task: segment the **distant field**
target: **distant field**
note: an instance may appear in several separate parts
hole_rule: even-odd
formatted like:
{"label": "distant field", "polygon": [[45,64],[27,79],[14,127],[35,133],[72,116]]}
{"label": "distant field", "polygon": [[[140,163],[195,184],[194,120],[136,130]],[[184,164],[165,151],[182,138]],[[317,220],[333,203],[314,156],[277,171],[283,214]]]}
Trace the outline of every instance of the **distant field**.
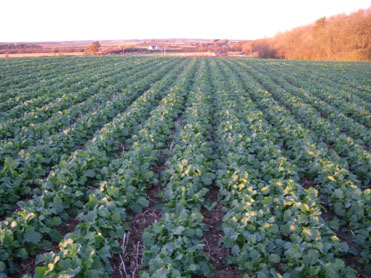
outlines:
{"label": "distant field", "polygon": [[0,58],[30,58],[47,57],[66,56],[82,56],[85,54],[82,52],[63,52],[61,53],[27,53],[9,54],[0,54]]}
{"label": "distant field", "polygon": [[49,57],[41,59],[35,58],[3,59],[0,66],[0,277],[286,277],[369,277],[371,273],[371,153],[371,63],[204,58],[158,57]]}
{"label": "distant field", "polygon": [[[130,56],[152,56],[156,57],[160,56],[175,57],[210,57],[215,56],[215,52],[164,52],[166,53],[160,52],[156,52],[152,53],[147,54],[143,53],[139,55],[135,53],[133,54],[127,53],[121,55]],[[0,54],[0,58],[30,58],[47,57],[70,56],[84,56],[84,52],[63,52],[59,53],[30,53],[8,54]],[[251,57],[242,54],[232,52],[228,54],[231,57]]]}

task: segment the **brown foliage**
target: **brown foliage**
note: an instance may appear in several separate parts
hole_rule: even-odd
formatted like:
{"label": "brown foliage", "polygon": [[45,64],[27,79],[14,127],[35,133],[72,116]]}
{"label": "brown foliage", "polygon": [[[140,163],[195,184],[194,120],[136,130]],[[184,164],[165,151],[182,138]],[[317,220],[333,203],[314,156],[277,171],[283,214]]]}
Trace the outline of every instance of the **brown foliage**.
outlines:
{"label": "brown foliage", "polygon": [[[250,50],[259,57],[264,58],[306,59],[309,60],[371,60],[371,8],[360,10],[349,15],[342,14],[328,18],[323,17],[319,19],[314,23],[310,25],[299,27],[287,32],[278,34],[272,38],[257,40],[249,44]],[[247,49],[247,46],[242,47]]]}
{"label": "brown foliage", "polygon": [[99,49],[101,46],[99,42],[100,41],[95,41],[91,43],[89,47],[85,50],[85,53],[89,53],[93,55],[96,55],[98,53]]}

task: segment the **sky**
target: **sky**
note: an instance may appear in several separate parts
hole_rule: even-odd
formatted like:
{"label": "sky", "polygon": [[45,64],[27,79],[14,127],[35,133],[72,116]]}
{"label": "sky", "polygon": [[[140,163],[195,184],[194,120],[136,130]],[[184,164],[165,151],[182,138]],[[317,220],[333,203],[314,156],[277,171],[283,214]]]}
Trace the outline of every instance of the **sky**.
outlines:
{"label": "sky", "polygon": [[62,1],[48,0],[1,0],[0,11],[0,42],[25,42],[79,40],[106,40],[129,39],[172,38],[211,39],[231,39],[242,40],[255,39],[272,36],[279,32],[286,31],[299,26],[309,24],[322,17],[344,13],[348,14],[371,5],[369,0],[227,0],[189,0],[185,1],[173,0],[106,0],[102,1],[90,0],[66,0]]}

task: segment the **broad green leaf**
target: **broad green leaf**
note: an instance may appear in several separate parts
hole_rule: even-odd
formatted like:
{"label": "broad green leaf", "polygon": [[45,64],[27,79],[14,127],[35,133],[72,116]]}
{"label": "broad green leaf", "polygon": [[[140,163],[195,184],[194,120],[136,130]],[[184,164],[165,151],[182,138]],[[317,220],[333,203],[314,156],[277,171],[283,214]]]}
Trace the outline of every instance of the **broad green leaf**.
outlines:
{"label": "broad green leaf", "polygon": [[95,177],[95,174],[94,170],[88,169],[90,170],[85,171],[85,175],[88,177],[92,177],[91,178]]}
{"label": "broad green leaf", "polygon": [[61,233],[57,230],[51,230],[50,234],[49,234],[53,242],[59,242],[62,238],[62,237]]}
{"label": "broad green leaf", "polygon": [[147,231],[145,231],[142,236],[143,242],[146,247],[150,248],[154,243],[152,235]]}
{"label": "broad green leaf", "polygon": [[107,218],[105,217],[109,217],[110,213],[108,209],[104,207],[100,207],[98,210],[98,212],[99,216]]}
{"label": "broad green leaf", "polygon": [[308,254],[304,256],[304,260],[305,264],[310,265],[314,265],[317,261],[319,257],[319,254],[317,250],[312,249],[310,250],[309,250]]}
{"label": "broad green leaf", "polygon": [[60,217],[53,217],[52,224],[52,226],[57,226],[63,223],[62,222],[62,221]]}
{"label": "broad green leaf", "polygon": [[269,260],[270,262],[275,264],[279,263],[281,259],[279,255],[275,254],[271,254],[270,256],[269,254]]}
{"label": "broad green leaf", "polygon": [[342,190],[341,189],[337,189],[334,191],[334,195],[339,199],[343,199],[344,196]]}
{"label": "broad green leaf", "polygon": [[240,250],[239,246],[237,244],[233,246],[232,249],[232,254],[236,256],[239,254]]}
{"label": "broad green leaf", "polygon": [[42,235],[38,232],[34,231],[30,231],[32,232],[26,232],[24,236],[25,241],[28,242],[35,243],[39,243],[42,237]]}
{"label": "broad green leaf", "polygon": [[85,275],[84,277],[89,278],[101,277],[100,276],[99,271],[97,270],[88,270]]}
{"label": "broad green leaf", "polygon": [[49,269],[45,266],[41,266],[43,267],[38,267],[35,269],[36,277],[43,277],[43,274]]}
{"label": "broad green leaf", "polygon": [[112,219],[114,223],[120,223],[121,221],[121,216],[120,212],[117,211],[112,214]]}
{"label": "broad green leaf", "polygon": [[25,248],[20,248],[22,249],[18,250],[17,255],[16,253],[17,257],[18,257],[22,259],[23,259],[23,260],[28,258],[28,254]]}
{"label": "broad green leaf", "polygon": [[186,229],[182,226],[179,226],[175,228],[173,232],[174,235],[179,235]]}
{"label": "broad green leaf", "polygon": [[189,267],[189,270],[192,271],[196,271],[197,270],[197,266],[195,264],[191,264]]}
{"label": "broad green leaf", "polygon": [[143,207],[148,207],[149,203],[149,201],[145,198],[144,197],[140,197],[137,202]]}
{"label": "broad green leaf", "polygon": [[204,184],[208,186],[209,185],[211,185],[213,181],[212,177],[208,176],[203,176],[201,179]]}

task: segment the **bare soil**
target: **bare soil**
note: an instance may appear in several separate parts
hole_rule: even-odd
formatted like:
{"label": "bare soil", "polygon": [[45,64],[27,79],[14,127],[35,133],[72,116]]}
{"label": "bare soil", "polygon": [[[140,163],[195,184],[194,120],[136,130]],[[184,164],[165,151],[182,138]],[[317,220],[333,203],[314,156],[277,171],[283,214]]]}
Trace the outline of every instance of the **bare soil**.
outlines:
{"label": "bare soil", "polygon": [[147,227],[158,221],[162,217],[162,212],[155,207],[162,202],[157,196],[161,191],[161,186],[158,184],[154,184],[146,191],[149,202],[149,207],[145,209],[142,213],[130,213],[129,215],[133,219],[125,223],[131,227],[130,232],[126,233],[122,241],[120,242],[122,253],[116,255],[112,258],[111,263],[115,271],[113,275],[114,278],[121,278],[138,277],[138,271],[144,269],[142,265],[142,250],[144,246],[141,238],[144,231]]}
{"label": "bare soil", "polygon": [[303,188],[307,189],[311,187],[315,188],[316,185],[315,185],[314,181],[306,177],[304,177],[300,179],[299,182],[303,187]]}
{"label": "bare soil", "polygon": [[223,246],[224,245],[219,246],[218,242],[224,235],[220,229],[223,222],[223,218],[225,214],[222,210],[222,205],[218,201],[218,196],[219,192],[217,187],[213,186],[206,195],[206,202],[211,203],[217,202],[217,204],[213,209],[209,211],[204,206],[201,210],[201,214],[203,215],[203,223],[209,230],[204,233],[204,239],[205,245],[204,252],[210,257],[209,262],[213,267],[213,271],[214,277],[219,278],[232,278],[232,277],[236,278],[243,277],[244,273],[238,269],[236,265],[225,265],[224,263],[227,257],[227,256],[231,255],[231,249]]}

